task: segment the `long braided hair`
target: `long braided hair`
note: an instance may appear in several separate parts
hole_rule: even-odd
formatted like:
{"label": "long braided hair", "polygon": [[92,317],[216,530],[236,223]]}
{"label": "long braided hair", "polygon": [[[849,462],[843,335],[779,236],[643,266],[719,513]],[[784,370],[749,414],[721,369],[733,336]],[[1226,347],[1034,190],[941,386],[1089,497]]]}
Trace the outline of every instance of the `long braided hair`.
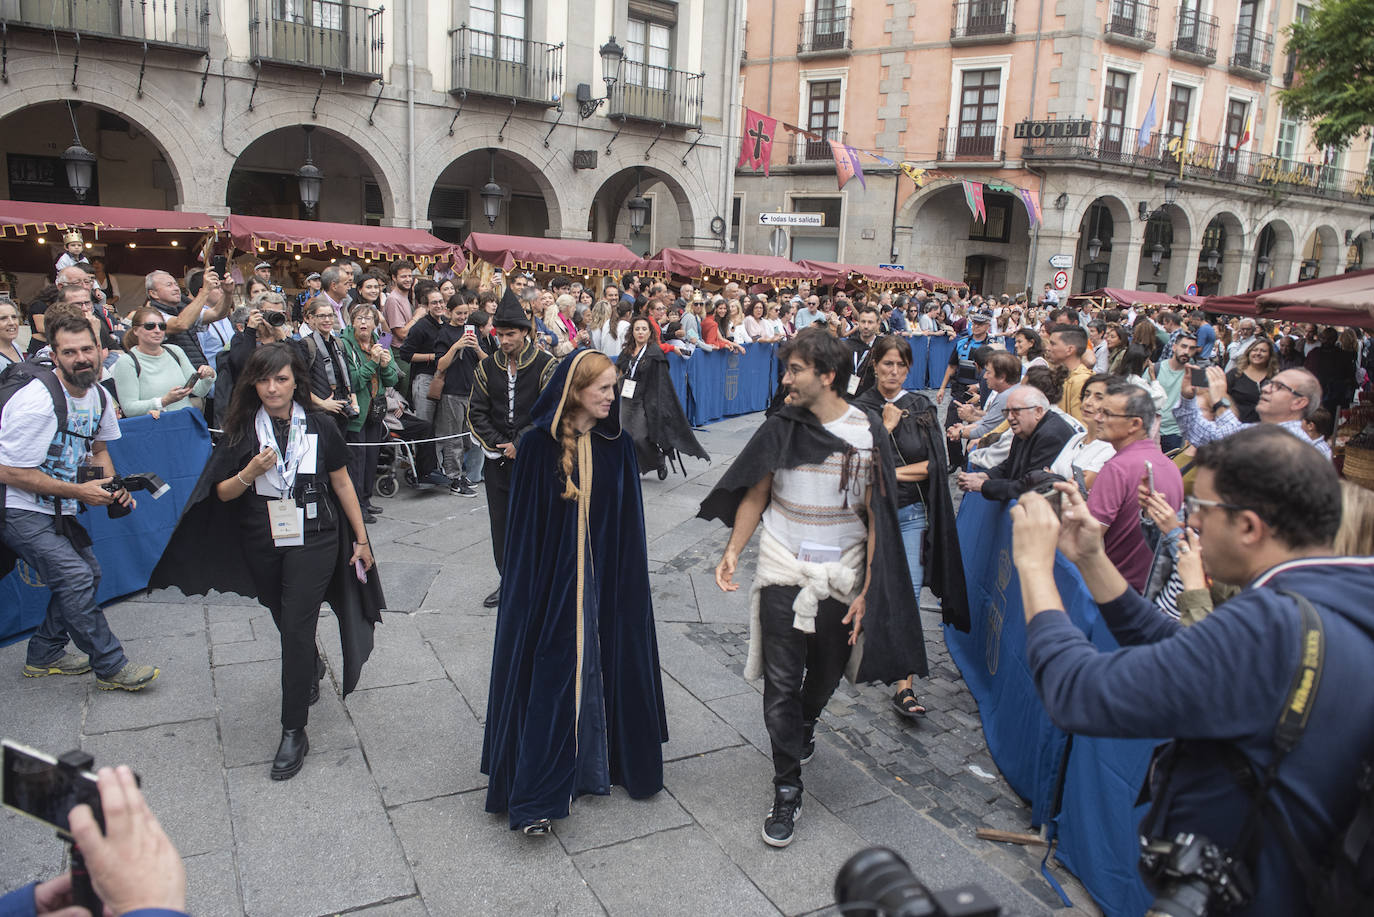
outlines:
{"label": "long braided hair", "polygon": [[576,500],[581,491],[574,479],[573,471],[576,464],[577,442],[577,431],[574,425],[581,410],[576,400],[605,370],[613,366],[609,358],[600,352],[588,351],[582,355],[569,380],[564,408],[556,433],[562,447],[559,468],[565,484],[561,497],[567,500]]}

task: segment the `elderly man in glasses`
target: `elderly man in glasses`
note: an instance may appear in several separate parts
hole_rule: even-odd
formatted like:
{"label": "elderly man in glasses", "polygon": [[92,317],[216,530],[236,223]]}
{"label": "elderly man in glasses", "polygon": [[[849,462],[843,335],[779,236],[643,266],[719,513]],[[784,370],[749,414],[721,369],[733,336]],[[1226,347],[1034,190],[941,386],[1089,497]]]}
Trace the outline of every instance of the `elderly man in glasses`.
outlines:
{"label": "elderly man in glasses", "polygon": [[979,492],[989,499],[1004,501],[1018,498],[1030,486],[1027,477],[1031,473],[1051,466],[1068,441],[1074,436],[1075,432],[1068,422],[1050,410],[1050,405],[1044,393],[1028,385],[1017,385],[1007,391],[1005,411],[1014,440],[1008,458],[987,472],[959,472],[957,479],[958,487],[965,492]]}
{"label": "elderly man in glasses", "polygon": [[[1242,429],[1256,425],[1241,423],[1227,394],[1228,389],[1225,371],[1213,366],[1206,369],[1207,389],[1194,388],[1190,372],[1183,377],[1178,405],[1174,409],[1174,416],[1183,435],[1192,445],[1199,446],[1232,435]],[[1318,450],[1327,459],[1331,458],[1330,446],[1323,439],[1311,440],[1304,434],[1302,423],[1320,408],[1322,397],[1321,385],[1313,374],[1304,369],[1294,368],[1279,373],[1261,384],[1260,395],[1256,408],[1261,423],[1280,426]],[[1201,413],[1197,396],[1207,397],[1211,406],[1211,420]]]}
{"label": "elderly man in glasses", "polygon": [[1183,505],[1183,483],[1179,467],[1167,458],[1150,435],[1156,414],[1152,399],[1145,389],[1127,382],[1109,383],[1099,414],[1098,431],[1100,438],[1110,443],[1117,452],[1104,465],[1093,483],[1087,502],[1088,511],[1105,528],[1103,535],[1107,555],[1130,585],[1143,594],[1152,563],[1153,551],[1143,537],[1137,489],[1142,484],[1163,495],[1175,512]]}

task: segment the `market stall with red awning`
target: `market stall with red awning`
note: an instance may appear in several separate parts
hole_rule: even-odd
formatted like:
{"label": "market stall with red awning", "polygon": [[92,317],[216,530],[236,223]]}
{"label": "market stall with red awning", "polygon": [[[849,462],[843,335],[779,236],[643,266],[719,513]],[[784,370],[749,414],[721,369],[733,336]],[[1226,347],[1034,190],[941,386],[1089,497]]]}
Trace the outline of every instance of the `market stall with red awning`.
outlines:
{"label": "market stall with red awning", "polygon": [[663,273],[662,266],[642,258],[624,245],[565,239],[516,236],[474,232],[469,235],[462,246],[472,260],[480,260],[509,271],[513,269],[535,272],[590,276],[626,273],[637,273],[657,276]]}
{"label": "market stall with red awning", "polygon": [[1370,269],[1280,286],[1244,294],[1208,297],[1201,307],[1208,311],[1225,314],[1252,315],[1271,319],[1341,326],[1356,326],[1374,329],[1374,269]]}
{"label": "market stall with red awning", "polygon": [[338,254],[370,260],[411,259],[424,271],[432,263],[454,258],[461,264],[464,256],[458,247],[421,230],[405,228],[319,222],[251,216],[230,215],[224,223],[235,248],[248,252],[277,251],[296,254]]}
{"label": "market stall with red awning", "polygon": [[846,282],[851,283],[861,283],[874,290],[905,290],[923,287],[930,291],[955,288],[964,285],[920,272],[890,269],[873,266],[862,266],[805,259],[797,262],[799,266],[821,272],[824,283]]}
{"label": "market stall with red awning", "polygon": [[1095,290],[1070,296],[1070,300],[1085,299],[1097,301],[1109,301],[1127,307],[1136,305],[1167,306],[1171,307],[1180,305],[1180,301],[1177,297],[1161,292],[1124,289],[1120,288],[1100,288]]}
{"label": "market stall with red awning", "polygon": [[28,278],[19,293],[24,296],[32,295],[43,282],[52,282],[56,260],[62,253],[62,234],[72,228],[82,233],[88,257],[104,256],[110,271],[135,275],[157,269],[178,270],[197,261],[205,234],[217,231],[220,225],[205,213],[0,200],[0,273],[34,274],[42,279]]}
{"label": "market stall with red awning", "polygon": [[662,263],[663,270],[685,280],[724,283],[730,281],[753,284],[775,284],[780,281],[795,280],[807,280],[819,283],[825,281],[821,272],[780,257],[712,251],[699,251],[671,248],[664,248],[650,260]]}

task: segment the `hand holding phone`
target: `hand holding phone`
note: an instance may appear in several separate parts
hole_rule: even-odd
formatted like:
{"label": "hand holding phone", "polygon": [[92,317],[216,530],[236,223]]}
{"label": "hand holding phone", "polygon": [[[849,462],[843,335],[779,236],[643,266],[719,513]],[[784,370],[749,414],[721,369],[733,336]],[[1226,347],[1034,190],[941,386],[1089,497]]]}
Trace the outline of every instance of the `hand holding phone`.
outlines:
{"label": "hand holding phone", "polygon": [[367,583],[367,574],[366,569],[361,559],[354,560],[355,575],[360,583]]}
{"label": "hand holding phone", "polygon": [[1210,386],[1205,367],[1190,367],[1190,382],[1193,388],[1205,390]]}

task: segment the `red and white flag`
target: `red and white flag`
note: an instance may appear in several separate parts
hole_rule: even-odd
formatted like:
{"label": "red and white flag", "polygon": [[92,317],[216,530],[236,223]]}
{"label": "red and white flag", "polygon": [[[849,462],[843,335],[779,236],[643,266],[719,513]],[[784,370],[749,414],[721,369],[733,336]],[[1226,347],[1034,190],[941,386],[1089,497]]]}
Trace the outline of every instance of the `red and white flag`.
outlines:
{"label": "red and white flag", "polygon": [[748,165],[756,172],[761,168],[768,177],[772,146],[776,134],[777,120],[750,109],[746,109],[740,155],[736,167]]}

